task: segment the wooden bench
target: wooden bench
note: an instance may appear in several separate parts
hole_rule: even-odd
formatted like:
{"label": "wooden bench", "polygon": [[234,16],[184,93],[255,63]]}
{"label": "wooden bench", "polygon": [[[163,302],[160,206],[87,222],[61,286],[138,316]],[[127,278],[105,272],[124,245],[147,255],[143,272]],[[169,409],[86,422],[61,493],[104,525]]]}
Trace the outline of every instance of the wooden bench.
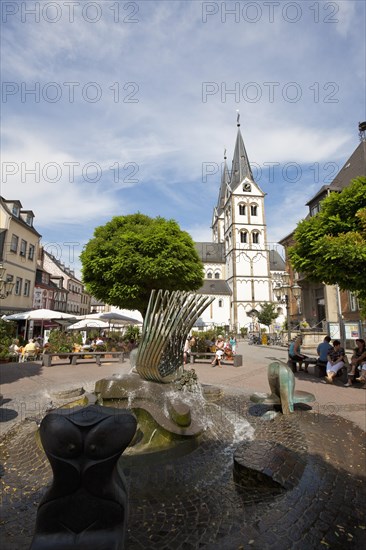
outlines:
{"label": "wooden bench", "polygon": [[[201,358],[206,359],[210,359],[208,360],[213,361],[214,357],[216,356],[216,352],[191,352],[189,356],[190,358],[190,363],[193,364],[198,360]],[[224,357],[221,361],[223,363],[234,366],[234,367],[238,367],[242,366],[242,355],[236,355],[233,355],[232,361]]]}
{"label": "wooden bench", "polygon": [[[314,366],[314,375],[319,378],[324,378],[326,375],[326,362],[320,361],[319,358],[313,357],[309,357],[305,359],[304,358],[303,363],[305,367]],[[337,373],[337,377],[341,377],[343,381],[347,382],[347,365],[343,366]],[[298,361],[294,360],[289,357],[287,363],[292,372],[296,373],[297,369]]]}
{"label": "wooden bench", "polygon": [[58,353],[44,353],[42,356],[42,366],[50,367],[52,364],[52,358],[56,357],[60,357],[62,359],[68,359],[71,365],[76,365],[78,359],[89,358],[94,359],[99,367],[101,364],[101,359],[107,356],[117,357],[120,362],[124,362],[124,352],[91,352],[86,351],[82,352]]}
{"label": "wooden bench", "polygon": [[[318,358],[314,357],[308,357],[301,362],[305,365],[306,369],[310,366],[314,366],[316,369],[316,366],[318,362]],[[291,367],[292,372],[296,373],[297,372],[298,360],[293,359],[289,357],[288,358],[288,365],[290,369]]]}

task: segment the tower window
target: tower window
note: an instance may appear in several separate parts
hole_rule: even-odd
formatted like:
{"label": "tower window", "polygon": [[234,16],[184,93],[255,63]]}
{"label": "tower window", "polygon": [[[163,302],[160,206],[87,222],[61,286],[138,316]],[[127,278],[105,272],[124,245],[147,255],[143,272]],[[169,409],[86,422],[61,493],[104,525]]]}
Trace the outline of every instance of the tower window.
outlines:
{"label": "tower window", "polygon": [[212,272],[208,272],[207,274],[207,278],[210,279],[212,279]]}
{"label": "tower window", "polygon": [[253,244],[258,244],[259,242],[259,233],[257,232],[253,232],[252,235],[252,240]]}
{"label": "tower window", "polygon": [[215,272],[215,279],[219,279],[220,277],[220,273],[219,272]]}
{"label": "tower window", "polygon": [[257,209],[258,209],[257,205],[251,205],[251,215],[253,216],[257,216]]}
{"label": "tower window", "polygon": [[220,299],[218,302],[218,307],[223,307],[223,300]]}
{"label": "tower window", "polygon": [[246,206],[243,204],[239,204],[239,215],[245,215],[246,213]]}
{"label": "tower window", "polygon": [[243,243],[247,243],[247,232],[245,231],[241,231],[240,234],[240,242]]}

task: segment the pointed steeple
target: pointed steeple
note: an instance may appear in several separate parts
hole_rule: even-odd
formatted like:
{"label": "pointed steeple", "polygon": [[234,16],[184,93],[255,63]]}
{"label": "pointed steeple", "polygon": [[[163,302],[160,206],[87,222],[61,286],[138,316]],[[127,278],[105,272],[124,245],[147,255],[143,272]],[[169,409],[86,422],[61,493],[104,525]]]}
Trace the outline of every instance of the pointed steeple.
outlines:
{"label": "pointed steeple", "polygon": [[218,214],[219,216],[223,210],[225,202],[225,196],[227,191],[231,192],[230,185],[230,178],[229,171],[227,165],[226,149],[225,148],[224,155],[224,164],[223,168],[220,188],[217,206]]}
{"label": "pointed steeple", "polygon": [[238,111],[237,124],[237,136],[234,153],[231,177],[231,189],[233,190],[246,178],[251,179],[249,180],[254,181],[253,175],[251,169],[240,129],[240,115]]}

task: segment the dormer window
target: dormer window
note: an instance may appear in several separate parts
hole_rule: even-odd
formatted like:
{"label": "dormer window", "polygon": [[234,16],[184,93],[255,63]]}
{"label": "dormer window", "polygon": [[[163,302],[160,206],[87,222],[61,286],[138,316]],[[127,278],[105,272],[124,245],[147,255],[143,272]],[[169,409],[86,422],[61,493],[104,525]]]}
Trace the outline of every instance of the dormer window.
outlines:
{"label": "dormer window", "polygon": [[12,214],[16,217],[19,218],[20,211],[20,207],[16,204],[13,204],[12,210]]}
{"label": "dormer window", "polygon": [[29,212],[26,216],[26,220],[25,220],[28,226],[29,225],[31,228],[33,224],[33,217]]}

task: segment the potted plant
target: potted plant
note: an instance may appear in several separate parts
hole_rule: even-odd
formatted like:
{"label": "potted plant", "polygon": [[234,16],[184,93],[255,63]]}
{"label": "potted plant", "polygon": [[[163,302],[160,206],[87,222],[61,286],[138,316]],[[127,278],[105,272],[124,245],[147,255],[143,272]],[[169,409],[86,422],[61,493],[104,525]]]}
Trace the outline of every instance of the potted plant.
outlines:
{"label": "potted plant", "polygon": [[15,323],[11,322],[8,322],[4,320],[0,319],[0,362],[9,362],[10,359],[9,348],[15,335],[16,327]]}
{"label": "potted plant", "polygon": [[71,353],[73,350],[73,337],[64,332],[60,331],[59,329],[51,330],[48,343],[49,343],[48,352],[51,353],[58,353],[61,359],[65,358],[65,354],[64,356],[63,353]]}

